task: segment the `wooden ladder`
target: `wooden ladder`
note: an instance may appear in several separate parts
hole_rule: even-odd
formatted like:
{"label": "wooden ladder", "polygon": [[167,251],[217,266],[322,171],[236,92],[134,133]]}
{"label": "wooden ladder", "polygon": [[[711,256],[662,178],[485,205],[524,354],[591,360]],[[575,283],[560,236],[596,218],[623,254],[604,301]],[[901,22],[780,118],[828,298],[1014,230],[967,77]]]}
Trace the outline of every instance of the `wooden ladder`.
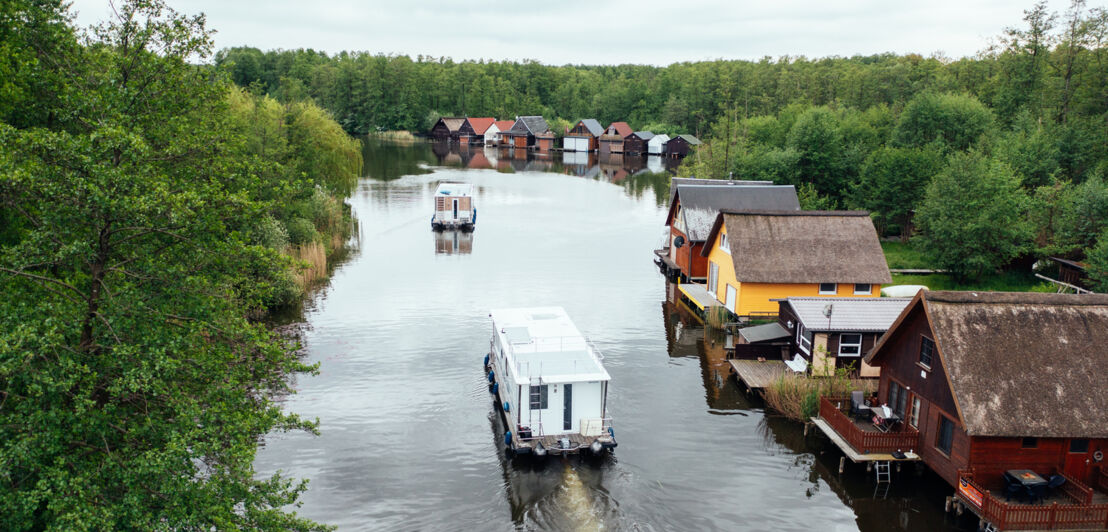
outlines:
{"label": "wooden ladder", "polygon": [[878,461],[875,463],[876,481],[879,483],[891,483],[890,463],[887,461]]}

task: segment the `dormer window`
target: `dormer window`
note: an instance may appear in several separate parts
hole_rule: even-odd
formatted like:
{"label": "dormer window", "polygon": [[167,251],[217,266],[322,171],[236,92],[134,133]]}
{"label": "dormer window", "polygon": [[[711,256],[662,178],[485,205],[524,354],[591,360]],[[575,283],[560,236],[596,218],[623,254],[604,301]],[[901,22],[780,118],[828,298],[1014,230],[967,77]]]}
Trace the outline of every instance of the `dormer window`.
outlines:
{"label": "dormer window", "polygon": [[722,251],[728,254],[732,253],[731,252],[728,244],[727,237],[727,233],[721,233],[719,240],[719,246]]}

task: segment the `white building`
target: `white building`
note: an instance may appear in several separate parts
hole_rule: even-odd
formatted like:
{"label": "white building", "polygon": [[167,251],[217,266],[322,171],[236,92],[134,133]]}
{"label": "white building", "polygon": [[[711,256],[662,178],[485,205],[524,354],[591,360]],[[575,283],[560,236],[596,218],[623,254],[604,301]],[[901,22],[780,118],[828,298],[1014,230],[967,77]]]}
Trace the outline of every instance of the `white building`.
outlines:
{"label": "white building", "polygon": [[434,230],[453,229],[472,230],[476,220],[476,209],[473,203],[472,193],[473,185],[464,183],[441,183],[438,187],[435,194],[435,208],[431,223]]}
{"label": "white building", "polygon": [[648,141],[648,153],[660,155],[664,153],[664,149],[665,143],[669,141],[670,137],[664,134],[656,134]]}

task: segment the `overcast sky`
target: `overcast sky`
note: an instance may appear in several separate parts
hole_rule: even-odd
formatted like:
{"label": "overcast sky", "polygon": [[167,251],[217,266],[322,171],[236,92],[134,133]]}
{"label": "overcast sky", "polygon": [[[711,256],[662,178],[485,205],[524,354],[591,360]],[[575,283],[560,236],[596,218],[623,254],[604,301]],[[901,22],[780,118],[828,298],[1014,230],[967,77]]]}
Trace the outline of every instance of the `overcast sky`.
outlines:
{"label": "overcast sky", "polygon": [[[931,54],[938,52],[953,58],[974,55],[1007,27],[1022,25],[1023,10],[1031,7],[1033,0],[765,0],[598,1],[574,0],[521,2],[493,1],[268,0],[264,2],[236,0],[168,0],[173,8],[187,14],[205,13],[217,47],[252,46],[265,50],[308,48],[334,53],[345,50],[467,59],[534,59],[549,64],[663,64],[710,59],[758,59],[764,56],[802,55],[810,57],[865,55],[885,52]],[[86,26],[108,17],[108,0],[73,0],[79,26]],[[1048,0],[1051,8],[1061,13],[1068,7],[1068,0]],[[1094,0],[1089,5],[1104,5]]]}

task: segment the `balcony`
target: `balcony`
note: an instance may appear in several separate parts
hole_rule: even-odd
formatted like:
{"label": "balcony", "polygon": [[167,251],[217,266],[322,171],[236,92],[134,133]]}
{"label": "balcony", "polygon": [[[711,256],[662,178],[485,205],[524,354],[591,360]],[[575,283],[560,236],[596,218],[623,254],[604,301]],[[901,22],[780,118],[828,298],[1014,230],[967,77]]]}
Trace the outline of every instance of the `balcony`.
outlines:
{"label": "balcony", "polygon": [[[1067,482],[1041,504],[1026,504],[1006,501],[1002,491],[988,489],[975,477],[972,470],[958,470],[959,479],[956,496],[966,507],[1001,531],[1026,530],[1108,530],[1108,496],[1060,472]],[[1108,481],[1102,470],[1096,477],[1097,487]]]}
{"label": "balcony", "polygon": [[900,423],[898,432],[882,432],[867,421],[854,421],[843,411],[849,409],[850,403],[849,397],[832,398],[821,397],[818,417],[812,420],[852,461],[893,461],[897,460],[891,453],[901,451],[908,455],[907,460],[919,460],[918,456],[910,451],[919,448],[919,433],[914,428]]}

